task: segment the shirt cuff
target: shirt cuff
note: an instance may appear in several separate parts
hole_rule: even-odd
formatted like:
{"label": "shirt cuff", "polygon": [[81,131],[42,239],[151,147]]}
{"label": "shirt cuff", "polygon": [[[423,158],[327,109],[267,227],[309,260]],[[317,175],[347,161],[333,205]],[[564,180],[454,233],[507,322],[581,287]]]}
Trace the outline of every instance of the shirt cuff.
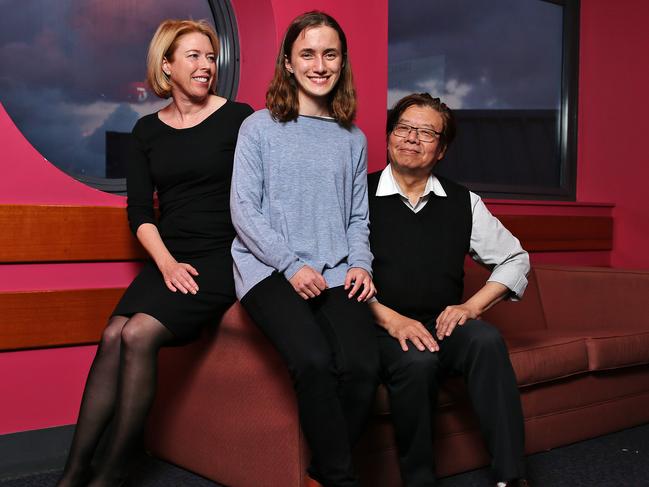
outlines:
{"label": "shirt cuff", "polygon": [[508,276],[506,272],[500,272],[496,269],[487,280],[491,282],[497,282],[507,287],[511,292],[507,298],[513,301],[517,301],[522,298],[528,283],[527,277],[523,275],[515,276]]}

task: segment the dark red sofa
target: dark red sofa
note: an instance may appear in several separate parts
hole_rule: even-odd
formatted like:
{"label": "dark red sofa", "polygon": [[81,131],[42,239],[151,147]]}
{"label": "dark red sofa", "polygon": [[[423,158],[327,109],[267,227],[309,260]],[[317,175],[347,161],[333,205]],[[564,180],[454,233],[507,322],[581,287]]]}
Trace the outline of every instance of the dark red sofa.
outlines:
{"label": "dark red sofa", "polygon": [[[530,284],[522,301],[501,303],[483,316],[498,327],[506,338],[520,389],[525,419],[527,453],[537,452],[622,429],[649,421],[649,318],[645,310],[649,299],[649,271],[630,271],[595,268],[536,266],[529,277]],[[290,379],[278,355],[237,303],[227,312],[219,328],[189,346],[163,350],[161,357],[159,390],[147,433],[148,448],[154,455],[231,487],[302,487],[308,451],[300,431]],[[438,475],[443,476],[486,465],[489,461],[461,379],[448,380],[441,395],[436,434]],[[365,435],[355,453],[363,484],[369,487],[395,487],[401,485],[386,393],[381,387],[378,392],[375,411]],[[468,265],[465,295],[473,292],[486,280],[487,272],[474,265]]]}

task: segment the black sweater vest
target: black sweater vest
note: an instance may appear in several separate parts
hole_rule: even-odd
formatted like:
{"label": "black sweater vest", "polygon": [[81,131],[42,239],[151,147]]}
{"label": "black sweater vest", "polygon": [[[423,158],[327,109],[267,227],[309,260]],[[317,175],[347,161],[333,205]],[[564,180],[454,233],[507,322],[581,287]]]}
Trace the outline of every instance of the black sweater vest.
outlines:
{"label": "black sweater vest", "polygon": [[399,195],[376,197],[376,191],[381,172],[369,174],[368,183],[370,218],[370,241],[373,254],[373,278],[378,291],[377,298],[381,303],[404,315],[425,323],[436,318],[447,305],[460,303],[463,291],[464,259],[469,250],[472,225],[472,215],[469,190],[444,178],[438,177],[448,197],[439,197],[432,194],[424,208],[416,214],[402,202]]}

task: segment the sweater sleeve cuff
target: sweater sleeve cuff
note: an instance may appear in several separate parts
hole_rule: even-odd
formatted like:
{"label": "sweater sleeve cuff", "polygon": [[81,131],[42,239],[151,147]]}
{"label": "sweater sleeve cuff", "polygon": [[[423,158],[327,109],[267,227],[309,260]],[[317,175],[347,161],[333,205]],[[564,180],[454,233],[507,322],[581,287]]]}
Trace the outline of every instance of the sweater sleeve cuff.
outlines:
{"label": "sweater sleeve cuff", "polygon": [[352,268],[359,268],[363,269],[368,272],[369,276],[373,278],[373,273],[372,268],[370,263],[366,262],[354,262],[353,264],[349,264],[349,266],[348,270]]}
{"label": "sweater sleeve cuff", "polygon": [[306,265],[305,263],[298,259],[290,265],[289,266],[283,273],[286,279],[289,280],[304,266]]}

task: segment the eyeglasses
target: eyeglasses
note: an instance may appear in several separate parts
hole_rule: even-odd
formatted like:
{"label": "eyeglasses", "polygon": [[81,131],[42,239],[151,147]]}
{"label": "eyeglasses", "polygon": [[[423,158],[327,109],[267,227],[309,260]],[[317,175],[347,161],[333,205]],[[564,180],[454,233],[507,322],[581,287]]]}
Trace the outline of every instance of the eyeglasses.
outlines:
{"label": "eyeglasses", "polygon": [[416,134],[419,141],[424,142],[432,142],[438,139],[442,136],[443,132],[438,132],[432,129],[424,128],[420,128],[401,123],[397,123],[393,128],[392,133],[396,136],[403,138],[407,138],[410,134],[411,131],[415,131]]}

